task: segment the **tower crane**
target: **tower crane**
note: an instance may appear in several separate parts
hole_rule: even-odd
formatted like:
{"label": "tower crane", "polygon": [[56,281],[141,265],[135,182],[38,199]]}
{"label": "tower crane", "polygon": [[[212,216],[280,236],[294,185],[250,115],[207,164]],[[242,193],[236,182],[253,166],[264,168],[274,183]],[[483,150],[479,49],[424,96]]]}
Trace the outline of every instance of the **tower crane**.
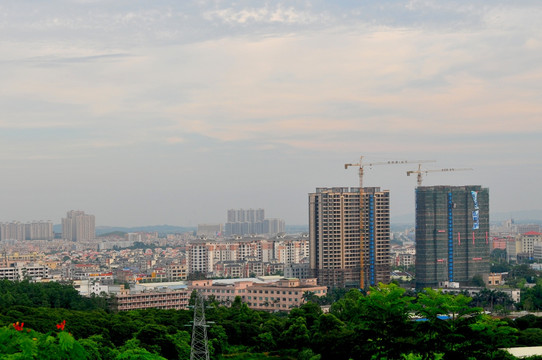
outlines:
{"label": "tower crane", "polygon": [[430,172],[444,172],[461,171],[465,171],[474,170],[471,168],[446,168],[442,169],[426,170],[422,170],[421,168],[421,164],[418,165],[418,170],[408,171],[407,172],[407,176],[409,176],[412,174],[417,174],[417,185],[418,187],[422,186],[422,174],[426,174]]}
{"label": "tower crane", "polygon": [[360,288],[363,289],[365,288],[365,266],[364,262],[365,254],[364,229],[364,205],[363,198],[364,196],[363,185],[364,167],[367,166],[371,167],[375,165],[396,165],[412,163],[418,163],[418,164],[430,162],[435,162],[435,160],[422,160],[412,161],[408,160],[390,161],[381,162],[363,163],[363,156],[360,156],[359,163],[348,163],[344,165],[345,169],[355,166],[359,168],[360,208],[360,278]]}

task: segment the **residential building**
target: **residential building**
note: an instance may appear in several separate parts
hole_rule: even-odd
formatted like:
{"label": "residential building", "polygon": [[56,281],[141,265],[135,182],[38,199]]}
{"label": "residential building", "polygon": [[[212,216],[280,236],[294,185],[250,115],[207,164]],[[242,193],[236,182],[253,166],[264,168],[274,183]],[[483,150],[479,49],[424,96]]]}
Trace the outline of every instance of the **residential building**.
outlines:
{"label": "residential building", "polygon": [[361,193],[360,188],[336,187],[332,188],[317,188],[315,193],[309,193],[309,232],[310,266],[313,277],[318,278],[318,284],[331,287],[357,287],[364,288],[375,285],[380,282],[389,283],[390,279],[390,222],[389,191],[374,187],[363,188]]}
{"label": "residential building", "polygon": [[51,240],[54,238],[53,227],[53,223],[50,221],[34,221],[36,222],[25,223],[25,240]]}
{"label": "residential building", "polygon": [[249,307],[257,310],[274,311],[288,311],[295,307],[302,305],[305,301],[304,295],[307,293],[312,293],[317,296],[325,296],[327,293],[327,287],[317,285],[317,279],[304,279],[306,280],[281,278],[273,281],[263,281],[259,279],[243,279],[235,281],[219,280],[197,280],[190,283],[189,288],[197,290],[204,298],[208,298],[212,296],[215,300],[228,305],[232,303],[238,295]]}
{"label": "residential building", "polygon": [[506,251],[507,261],[510,262],[517,262],[518,260],[518,255],[519,253],[521,257],[522,251],[522,245],[520,240],[518,239],[510,237],[507,241],[506,244]]}
{"label": "residential building", "polygon": [[312,293],[317,296],[325,296],[327,293],[327,286],[321,286],[317,285],[317,279],[287,279],[285,278],[273,283],[256,283],[251,286],[247,287],[246,301],[249,307],[257,310],[276,311],[288,311],[293,308],[302,305],[305,301],[304,295],[307,293]]}
{"label": "residential building", "polygon": [[227,212],[227,222],[225,223],[224,232],[226,236],[237,235],[262,234],[277,234],[285,231],[285,222],[281,219],[265,219],[265,213],[264,209],[229,209]]}
{"label": "residential building", "polygon": [[206,299],[213,295],[215,300],[228,305],[232,303],[238,295],[243,301],[246,296],[246,289],[253,284],[252,280],[227,281],[215,280],[210,280],[199,280],[191,281],[189,285],[189,289],[197,291]]}
{"label": "residential building", "polygon": [[25,223],[15,221],[8,223],[0,223],[0,240],[52,240],[54,236],[53,231],[53,225],[51,221],[37,221]]}
{"label": "residential building", "polygon": [[[534,231],[530,231],[520,235],[519,240],[521,244],[521,253],[527,254],[527,257],[530,259],[535,258],[533,257],[535,250],[535,246],[538,247],[542,246],[542,233]],[[540,258],[539,253],[540,250],[537,249],[537,257]]]}
{"label": "residential building", "polygon": [[310,265],[309,263],[305,263],[295,264],[291,263],[293,264],[286,265],[284,269],[284,275],[286,278],[290,278],[307,279],[311,277],[311,272]]}
{"label": "residential building", "polygon": [[49,278],[49,268],[45,265],[29,263],[12,263],[11,266],[3,267],[0,268],[0,279],[6,279],[12,281],[21,281],[27,279],[33,281],[45,278]]}
{"label": "residential building", "polygon": [[187,265],[185,264],[172,263],[172,264],[167,265],[165,269],[166,273],[166,277],[167,277],[169,281],[184,280],[188,279],[187,278]]}
{"label": "residential building", "polygon": [[285,232],[285,222],[283,219],[273,218],[268,218],[270,219],[265,219],[263,222],[263,226],[262,233],[265,234],[276,234],[280,233]]}
{"label": "residential building", "polygon": [[72,210],[67,212],[67,217],[62,219],[62,238],[68,240],[78,242],[90,241],[95,239],[95,216],[93,215],[85,214],[84,211],[78,211]]}
{"label": "residential building", "polygon": [[121,311],[152,308],[163,309],[174,309],[179,310],[188,308],[190,293],[187,288],[177,289],[162,288],[151,291],[139,292],[123,292],[116,295],[117,306],[117,310]]}
{"label": "residential building", "polygon": [[437,287],[440,282],[454,282],[466,284],[475,276],[481,276],[487,283],[489,272],[489,190],[480,186],[435,186],[425,187],[416,188],[416,288]]}
{"label": "residential building", "polygon": [[189,243],[187,248],[188,260],[188,275],[198,273],[216,277],[245,277],[252,273],[259,275],[266,275],[284,271],[285,264],[308,262],[308,238],[304,237],[295,238],[285,237],[270,239],[255,237],[238,237],[231,239],[217,241],[204,239],[194,240]]}

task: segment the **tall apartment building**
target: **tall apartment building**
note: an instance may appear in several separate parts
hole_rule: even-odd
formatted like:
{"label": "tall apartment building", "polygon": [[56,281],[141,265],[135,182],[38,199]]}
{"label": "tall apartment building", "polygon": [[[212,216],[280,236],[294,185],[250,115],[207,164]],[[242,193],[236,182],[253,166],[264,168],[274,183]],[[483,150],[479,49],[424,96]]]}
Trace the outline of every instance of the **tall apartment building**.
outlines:
{"label": "tall apartment building", "polygon": [[53,225],[51,221],[36,221],[28,223],[13,222],[9,223],[0,223],[0,240],[52,240],[54,236],[53,231]]}
{"label": "tall apartment building", "polygon": [[265,217],[265,213],[264,209],[229,209],[227,212],[227,222],[262,222]]}
{"label": "tall apartment building", "polygon": [[332,287],[365,287],[375,285],[380,282],[386,283],[390,282],[390,223],[389,190],[382,191],[377,187],[364,188],[362,197],[360,188],[334,187],[332,188],[317,188],[315,193],[309,193],[309,259],[312,275],[318,279],[318,284]]}
{"label": "tall apartment building", "polygon": [[466,283],[471,280],[474,276],[479,275],[486,279],[489,273],[489,190],[479,186],[432,186],[416,188],[416,288],[438,287],[439,283],[444,281]]}
{"label": "tall apartment building", "polygon": [[52,240],[54,236],[53,229],[53,223],[50,221],[39,221],[37,222],[25,223],[25,236],[27,240]]}
{"label": "tall apartment building", "polygon": [[18,222],[11,222],[9,223],[4,223],[0,224],[0,240],[25,240],[25,224]]}
{"label": "tall apartment building", "polygon": [[227,211],[227,221],[224,228],[225,235],[237,235],[260,234],[275,234],[285,231],[285,222],[281,219],[265,219],[265,213],[264,209],[231,209]]}
{"label": "tall apartment building", "polygon": [[87,241],[95,239],[95,216],[93,215],[85,214],[84,211],[78,211],[72,210],[67,212],[67,217],[62,219],[62,238],[68,240],[79,242],[83,241]]}
{"label": "tall apartment building", "polygon": [[262,233],[265,234],[276,234],[280,233],[285,232],[285,224],[284,220],[275,218],[268,218],[270,219],[265,219],[263,222],[263,226]]}

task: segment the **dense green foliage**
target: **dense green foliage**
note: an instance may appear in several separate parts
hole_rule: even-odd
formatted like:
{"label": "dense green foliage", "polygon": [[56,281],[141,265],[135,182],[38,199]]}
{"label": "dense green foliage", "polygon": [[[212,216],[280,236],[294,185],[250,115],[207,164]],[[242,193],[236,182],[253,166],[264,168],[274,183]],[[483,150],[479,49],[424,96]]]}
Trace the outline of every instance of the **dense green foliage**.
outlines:
{"label": "dense green foliage", "polygon": [[6,308],[18,305],[22,306],[60,308],[78,310],[85,310],[108,309],[107,298],[96,296],[89,298],[80,296],[77,290],[70,285],[56,282],[40,283],[32,283],[28,281],[14,282],[0,278],[0,308]]}
{"label": "dense green foliage", "polygon": [[[223,307],[214,301],[206,311],[207,319],[215,323],[208,329],[209,345],[213,359],[337,360],[362,359],[514,359],[498,348],[519,345],[542,345],[542,320],[531,315],[514,321],[493,318],[483,314],[480,308],[472,307],[472,299],[463,295],[453,296],[429,289],[417,294],[407,294],[404,289],[392,284],[372,288],[366,293],[353,289],[333,303],[329,313],[323,313],[319,305],[311,301],[286,313],[269,313],[252,310],[238,298],[230,307]],[[15,300],[0,303],[0,358],[45,359],[49,358],[114,360],[121,359],[189,359],[192,311],[160,310],[154,309],[124,312],[110,312],[91,299],[77,298],[67,285],[44,285],[23,283],[0,284]],[[17,331],[12,325],[17,322],[24,322],[24,331]],[[62,301],[48,292],[54,289],[65,297]],[[56,329],[66,319],[65,329]]]}

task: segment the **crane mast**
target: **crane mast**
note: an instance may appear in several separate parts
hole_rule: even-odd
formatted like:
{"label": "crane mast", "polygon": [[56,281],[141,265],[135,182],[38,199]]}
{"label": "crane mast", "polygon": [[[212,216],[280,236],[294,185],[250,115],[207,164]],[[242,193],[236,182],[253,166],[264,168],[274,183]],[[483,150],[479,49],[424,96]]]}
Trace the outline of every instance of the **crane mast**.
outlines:
{"label": "crane mast", "polygon": [[411,163],[420,163],[435,162],[435,160],[423,160],[411,161],[407,160],[391,161],[367,163],[363,163],[363,156],[360,156],[359,163],[348,163],[343,166],[347,169],[352,166],[359,167],[359,182],[360,204],[360,288],[363,289],[365,288],[365,240],[364,234],[365,230],[364,221],[364,217],[365,213],[364,208],[364,189],[363,185],[364,167],[367,166],[371,167],[375,165],[395,165]]}

